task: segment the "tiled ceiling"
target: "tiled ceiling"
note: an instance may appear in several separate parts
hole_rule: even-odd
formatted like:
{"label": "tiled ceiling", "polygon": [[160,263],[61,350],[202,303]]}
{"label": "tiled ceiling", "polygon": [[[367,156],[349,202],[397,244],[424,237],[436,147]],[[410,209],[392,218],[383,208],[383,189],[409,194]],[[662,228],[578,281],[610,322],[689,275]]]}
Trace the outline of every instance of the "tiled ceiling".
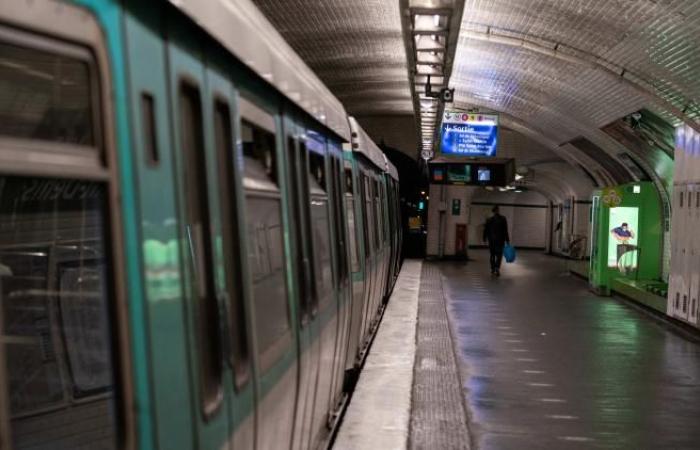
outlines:
{"label": "tiled ceiling", "polygon": [[461,107],[477,106],[508,113],[560,144],[582,134],[582,128],[596,132],[601,127],[646,105],[675,122],[671,113],[682,111],[690,118],[700,117],[700,108],[695,100],[700,97],[700,53],[700,9],[696,0],[466,0],[451,84],[456,87],[456,100]]}
{"label": "tiled ceiling", "polygon": [[343,103],[351,115],[413,114],[413,104],[408,77],[407,62],[401,24],[399,0],[253,0],[291,45]]}
{"label": "tiled ceiling", "polygon": [[[454,108],[501,111],[504,125],[515,124],[518,132],[536,140],[568,161],[588,167],[598,162],[565,143],[582,136],[613,157],[626,150],[599,129],[643,107],[650,109],[675,124],[683,120],[700,120],[700,8],[697,0],[454,0],[455,7],[463,1],[463,13],[449,86],[456,88]],[[414,0],[254,0],[282,34],[343,103],[350,114],[358,116],[414,114],[405,41],[411,30],[402,35],[402,8]],[[424,0],[426,8],[439,7],[437,0]],[[613,181],[610,174],[594,170],[601,178]]]}

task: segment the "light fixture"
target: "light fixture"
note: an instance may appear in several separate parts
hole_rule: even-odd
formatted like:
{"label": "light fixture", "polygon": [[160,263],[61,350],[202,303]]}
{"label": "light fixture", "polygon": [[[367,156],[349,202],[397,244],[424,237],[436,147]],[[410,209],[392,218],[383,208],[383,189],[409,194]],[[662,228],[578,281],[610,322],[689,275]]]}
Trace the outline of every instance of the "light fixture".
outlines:
{"label": "light fixture", "polygon": [[414,17],[414,32],[422,32],[441,31],[445,29],[441,19],[441,18],[445,16],[438,15],[416,14]]}

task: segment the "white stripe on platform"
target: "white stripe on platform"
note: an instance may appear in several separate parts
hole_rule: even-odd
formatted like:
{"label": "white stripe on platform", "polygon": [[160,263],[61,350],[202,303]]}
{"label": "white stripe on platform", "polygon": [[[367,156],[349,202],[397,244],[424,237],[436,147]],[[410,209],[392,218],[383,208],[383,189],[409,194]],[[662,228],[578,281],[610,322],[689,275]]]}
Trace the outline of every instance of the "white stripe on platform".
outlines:
{"label": "white stripe on platform", "polygon": [[[334,444],[333,450],[406,449],[408,443],[414,363],[416,347],[415,340],[422,262],[418,260],[406,260],[403,266],[370,352],[368,356]],[[421,364],[431,364],[431,361],[422,361]]]}

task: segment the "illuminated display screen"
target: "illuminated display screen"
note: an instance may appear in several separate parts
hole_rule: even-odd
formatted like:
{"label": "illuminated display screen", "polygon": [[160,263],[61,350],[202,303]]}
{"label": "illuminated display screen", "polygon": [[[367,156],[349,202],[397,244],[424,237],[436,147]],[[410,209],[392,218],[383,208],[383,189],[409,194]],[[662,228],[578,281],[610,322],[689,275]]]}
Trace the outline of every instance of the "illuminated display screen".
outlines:
{"label": "illuminated display screen", "polygon": [[480,167],[478,170],[478,181],[482,182],[486,182],[491,181],[491,173],[490,169]]}
{"label": "illuminated display screen", "polygon": [[443,182],[445,177],[444,176],[444,169],[442,168],[437,168],[432,171],[432,181],[435,182]]}
{"label": "illuminated display screen", "polygon": [[503,162],[499,162],[491,160],[495,162],[475,162],[451,163],[441,162],[429,164],[430,182],[432,184],[467,185],[484,186],[506,186],[514,180],[515,168],[514,160],[510,159]]}
{"label": "illuminated display screen", "polygon": [[461,165],[449,165],[447,171],[447,179],[448,183],[469,183],[471,180],[471,166],[466,164]]}
{"label": "illuminated display screen", "polygon": [[615,207],[610,209],[610,235],[608,249],[608,267],[613,268],[617,268],[621,273],[626,274],[637,269],[638,261],[638,207]]}
{"label": "illuminated display screen", "polygon": [[447,155],[460,156],[491,157],[496,156],[498,136],[498,116],[494,114],[479,114],[445,111],[441,131],[441,141],[440,150],[442,154]]}

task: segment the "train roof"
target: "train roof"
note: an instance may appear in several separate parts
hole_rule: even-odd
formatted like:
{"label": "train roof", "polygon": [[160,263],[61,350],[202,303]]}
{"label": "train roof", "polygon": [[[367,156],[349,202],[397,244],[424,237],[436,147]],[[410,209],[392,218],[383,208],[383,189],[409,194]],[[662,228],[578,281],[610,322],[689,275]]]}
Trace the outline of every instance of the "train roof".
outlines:
{"label": "train roof", "polygon": [[384,154],[385,164],[386,170],[385,170],[389,175],[392,178],[397,181],[399,180],[398,173],[397,169],[396,168],[389,160],[386,155],[387,154]]}
{"label": "train roof", "polygon": [[193,20],[245,64],[296,104],[346,141],[350,141],[350,131],[344,107],[315,74],[302,60],[257,7],[249,0],[167,0],[173,5]]}
{"label": "train roof", "polygon": [[359,124],[354,117],[348,117],[351,133],[351,143],[352,151],[358,153],[362,154],[372,162],[378,168],[385,172],[386,168],[385,156],[379,148]]}

